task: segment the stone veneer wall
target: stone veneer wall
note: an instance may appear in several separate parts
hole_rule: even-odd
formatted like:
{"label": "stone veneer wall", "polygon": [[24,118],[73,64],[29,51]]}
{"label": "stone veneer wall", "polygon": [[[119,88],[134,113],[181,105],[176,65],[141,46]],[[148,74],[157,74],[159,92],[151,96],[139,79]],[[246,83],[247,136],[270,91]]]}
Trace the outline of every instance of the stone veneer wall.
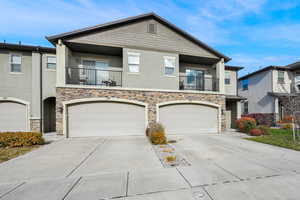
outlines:
{"label": "stone veneer wall", "polygon": [[30,130],[36,132],[40,132],[40,119],[30,119]]}
{"label": "stone veneer wall", "polygon": [[[58,87],[56,90],[56,129],[58,134],[63,134],[63,125],[62,102],[76,99],[91,98],[118,98],[122,99],[133,100],[148,103],[148,117],[149,123],[156,121],[156,104],[164,102],[182,100],[205,101],[221,105],[221,109],[225,110],[225,95],[211,94],[194,93],[180,92],[175,92],[153,91],[134,90],[100,89],[76,88]],[[223,131],[225,128],[225,115],[222,114],[221,121],[221,126]]]}

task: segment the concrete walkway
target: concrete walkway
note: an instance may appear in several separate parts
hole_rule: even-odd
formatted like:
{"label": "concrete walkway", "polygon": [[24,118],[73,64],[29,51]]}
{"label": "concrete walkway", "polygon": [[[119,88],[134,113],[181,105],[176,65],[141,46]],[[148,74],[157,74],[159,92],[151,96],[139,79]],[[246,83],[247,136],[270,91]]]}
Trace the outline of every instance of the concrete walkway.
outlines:
{"label": "concrete walkway", "polygon": [[68,199],[72,200],[83,199],[87,200],[110,199],[133,200],[151,199],[156,200],[174,200],[178,199],[197,200],[246,200],[267,199],[298,200],[300,195],[300,153],[298,152],[245,140],[236,134],[224,134],[220,135],[171,136],[178,141],[175,145],[177,150],[193,165],[189,167],[163,168],[147,140],[143,137],[93,138],[67,139],[59,140],[23,156],[0,165],[0,199],[9,199],[13,200],[24,199],[45,199],[54,200]]}

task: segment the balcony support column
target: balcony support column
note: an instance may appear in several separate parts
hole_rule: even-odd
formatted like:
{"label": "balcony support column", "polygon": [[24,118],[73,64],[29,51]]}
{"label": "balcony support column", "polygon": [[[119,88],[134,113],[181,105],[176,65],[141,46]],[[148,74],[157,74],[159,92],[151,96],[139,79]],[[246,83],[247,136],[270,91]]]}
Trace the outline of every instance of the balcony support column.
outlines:
{"label": "balcony support column", "polygon": [[219,84],[219,91],[221,94],[225,94],[225,87],[224,78],[225,72],[224,59],[222,58],[216,65],[216,76],[218,80]]}
{"label": "balcony support column", "polygon": [[56,45],[56,60],[57,64],[56,75],[56,87],[63,86],[66,84],[66,68],[68,65],[68,59],[70,51],[69,50],[67,46],[63,44],[61,40],[60,39]]}

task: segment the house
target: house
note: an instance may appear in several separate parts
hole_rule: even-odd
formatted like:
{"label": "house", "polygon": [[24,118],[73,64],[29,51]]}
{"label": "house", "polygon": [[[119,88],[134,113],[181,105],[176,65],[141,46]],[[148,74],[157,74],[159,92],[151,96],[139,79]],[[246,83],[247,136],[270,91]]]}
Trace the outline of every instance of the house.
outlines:
{"label": "house", "polygon": [[239,78],[238,90],[238,94],[243,97],[248,99],[242,103],[242,114],[251,114],[260,113],[268,124],[274,124],[274,122],[283,118],[284,114],[283,102],[281,102],[280,97],[293,93],[300,91],[300,62],[299,62],[285,66],[269,66],[256,71]]}
{"label": "house", "polygon": [[[41,114],[44,121],[44,132],[48,132],[55,131],[55,100],[56,90],[55,86],[56,80],[56,57],[55,48],[51,48],[45,47],[16,44],[0,43],[0,131],[27,131],[31,130],[36,131],[41,131]],[[45,108],[43,113],[40,108]]]}
{"label": "house", "polygon": [[[98,136],[143,135],[149,123],[160,122],[164,125],[168,134],[178,134],[211,133],[219,132],[231,126],[226,124],[226,118],[234,122],[240,115],[240,102],[242,98],[237,95],[237,73],[242,67],[230,66],[224,66],[230,59],[154,13],[150,13],[141,15],[56,35],[46,37],[56,48],[56,93],[56,131],[69,137]],[[8,95],[0,93],[0,97]]]}

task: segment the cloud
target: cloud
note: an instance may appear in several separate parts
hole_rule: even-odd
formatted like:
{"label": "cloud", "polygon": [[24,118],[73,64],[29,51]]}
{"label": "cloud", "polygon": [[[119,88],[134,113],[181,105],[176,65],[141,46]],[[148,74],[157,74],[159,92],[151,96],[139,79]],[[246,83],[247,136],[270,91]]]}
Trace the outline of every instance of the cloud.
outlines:
{"label": "cloud", "polygon": [[222,21],[242,16],[249,13],[259,13],[262,9],[266,2],[266,0],[213,0],[209,1],[201,1],[198,3],[203,5],[199,8],[199,12],[201,16],[210,19],[218,21]]}
{"label": "cloud", "polygon": [[253,72],[261,68],[272,65],[279,66],[284,66],[286,65],[300,60],[300,55],[266,55],[246,54],[236,54],[232,55],[232,61],[228,64],[241,66],[245,67],[241,72],[240,74],[243,75]]}
{"label": "cloud", "polygon": [[213,45],[232,45],[237,42],[233,40],[230,37],[231,34],[229,29],[225,29],[217,24],[198,16],[187,16],[186,19],[186,30],[187,30],[198,38],[206,43]]}
{"label": "cloud", "polygon": [[300,42],[300,36],[299,38],[300,32],[300,23],[290,23],[288,24],[275,24],[267,26],[256,27],[246,28],[250,30],[245,32],[250,39],[254,41],[263,41],[268,42],[272,41],[276,43],[276,45],[291,46],[299,46]]}
{"label": "cloud", "polygon": [[2,29],[1,34],[5,35],[22,33],[23,35],[34,36],[43,36],[46,34],[51,34],[58,33],[101,23],[131,15],[130,9],[121,9],[120,6],[107,6],[103,4],[96,4],[92,1],[87,0],[67,1],[57,0],[31,1],[24,1],[24,2],[16,0],[17,1],[1,1],[1,7],[0,18],[10,20],[2,20],[1,25]]}

